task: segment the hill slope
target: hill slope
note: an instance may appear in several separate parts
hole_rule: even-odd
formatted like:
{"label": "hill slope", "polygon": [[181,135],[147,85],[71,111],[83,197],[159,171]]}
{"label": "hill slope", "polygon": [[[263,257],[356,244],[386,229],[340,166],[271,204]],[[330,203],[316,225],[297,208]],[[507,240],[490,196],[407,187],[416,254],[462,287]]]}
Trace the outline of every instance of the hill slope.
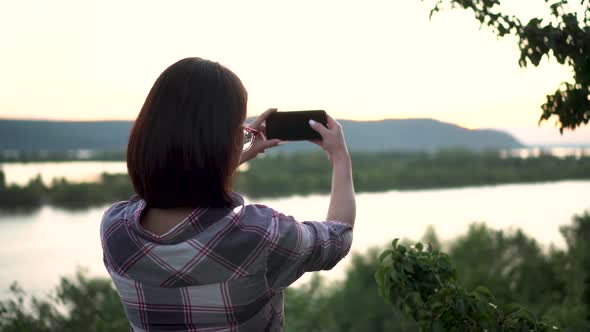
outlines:
{"label": "hill slope", "polygon": [[125,148],[131,126],[131,121],[77,122],[55,121],[0,120],[0,150],[11,150],[34,151],[44,150],[53,151],[60,151],[84,149],[119,150]]}
{"label": "hill slope", "polygon": [[[392,119],[379,121],[359,121],[341,120],[350,150],[376,151],[397,150],[432,150],[457,147],[475,150],[523,147],[521,143],[508,133],[495,130],[470,130],[451,124],[429,119]],[[0,150],[40,151],[38,150],[59,151],[86,149],[111,150],[124,150],[132,122],[128,121],[78,122],[16,120],[0,120]],[[313,144],[301,143],[289,144],[280,147],[280,151],[296,151],[314,149]]]}

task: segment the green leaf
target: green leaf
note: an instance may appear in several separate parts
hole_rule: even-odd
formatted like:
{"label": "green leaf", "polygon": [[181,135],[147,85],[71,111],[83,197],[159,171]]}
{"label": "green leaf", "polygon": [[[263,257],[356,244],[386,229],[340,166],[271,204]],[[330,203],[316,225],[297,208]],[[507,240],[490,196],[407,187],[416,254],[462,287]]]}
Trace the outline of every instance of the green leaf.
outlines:
{"label": "green leaf", "polygon": [[384,293],[383,292],[383,287],[384,281],[383,283],[384,278],[384,274],[382,269],[378,269],[375,273],[374,275],[378,288],[379,295],[383,297]]}
{"label": "green leaf", "polygon": [[414,270],[414,269],[413,265],[409,262],[405,262],[403,266],[405,268],[403,269],[409,272],[412,273],[416,272]]}
{"label": "green leaf", "polygon": [[393,254],[393,250],[387,249],[389,250],[386,250],[380,254],[379,259],[380,262],[383,262],[384,259],[389,256]]}
{"label": "green leaf", "polygon": [[405,246],[401,245],[400,244],[397,248],[397,249],[401,254],[405,254],[407,250]]}
{"label": "green leaf", "polygon": [[419,251],[421,252],[423,249],[423,244],[419,242],[415,244],[415,248]]}
{"label": "green leaf", "polygon": [[445,332],[446,330],[444,328],[443,323],[439,320],[435,320],[432,325],[432,332]]}

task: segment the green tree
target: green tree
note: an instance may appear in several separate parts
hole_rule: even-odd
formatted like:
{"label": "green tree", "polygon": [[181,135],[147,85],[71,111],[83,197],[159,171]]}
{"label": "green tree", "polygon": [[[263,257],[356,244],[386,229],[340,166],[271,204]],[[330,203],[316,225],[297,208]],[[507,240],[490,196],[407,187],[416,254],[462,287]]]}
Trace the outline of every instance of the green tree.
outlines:
{"label": "green tree", "polygon": [[316,332],[345,332],[368,331],[374,332],[405,331],[415,331],[415,323],[411,318],[403,316],[399,311],[394,308],[384,305],[379,297],[374,278],[374,271],[378,268],[377,249],[371,249],[362,255],[354,253],[351,258],[349,266],[342,281],[332,282],[313,275],[311,281],[297,288],[287,288],[285,295],[285,309],[286,323],[285,330],[289,332],[303,331]]}
{"label": "green tree", "polygon": [[40,299],[33,296],[29,298],[25,292],[16,283],[11,286],[10,290],[12,298],[0,301],[0,332],[48,332],[52,331],[69,332],[87,331],[92,332],[119,332],[129,331],[129,324],[124,314],[120,299],[109,279],[98,278],[88,279],[83,271],[79,271],[74,279],[62,278],[52,297]]}
{"label": "green tree", "polygon": [[21,211],[32,211],[40,207],[47,192],[47,190],[39,174],[35,178],[31,179],[26,186],[19,186],[15,184],[0,186],[0,210]]}
{"label": "green tree", "polygon": [[541,106],[542,110],[539,122],[547,120],[553,116],[557,116],[561,134],[565,128],[572,130],[583,124],[587,124],[590,118],[590,0],[546,0],[551,19],[534,18],[525,22],[516,16],[505,13],[501,7],[501,0],[437,0],[431,12],[431,17],[435,13],[445,8],[461,8],[471,10],[478,21],[483,25],[489,26],[498,36],[514,35],[519,39],[518,46],[521,52],[519,63],[520,67],[526,67],[529,63],[537,67],[544,55],[552,56],[561,64],[566,64],[571,68],[574,75],[574,82],[563,82],[559,88],[552,94],[548,95],[545,103]]}
{"label": "green tree", "polygon": [[499,306],[491,292],[487,288],[479,287],[472,291],[467,291],[458,281],[456,271],[447,255],[429,247],[425,250],[421,242],[409,247],[398,244],[398,239],[394,239],[390,248],[384,251],[379,257],[381,264],[375,275],[380,295],[389,303],[417,321],[420,332],[453,331],[471,331],[475,332],[492,331],[514,332],[521,331],[556,332],[561,330],[550,322],[539,320],[529,311],[516,305]]}
{"label": "green tree", "polygon": [[579,306],[583,306],[586,319],[590,321],[590,242],[590,212],[585,213],[574,217],[571,225],[562,226],[560,230],[565,239],[568,249],[568,253],[565,258],[565,264],[564,275],[567,279],[567,283],[571,285],[569,289],[568,296],[570,301]]}
{"label": "green tree", "polygon": [[[560,264],[557,269],[550,257],[545,255],[535,240],[527,236],[520,230],[512,232],[490,229],[484,224],[471,224],[466,234],[453,241],[448,251],[458,272],[458,278],[466,289],[473,289],[484,284],[494,295],[499,305],[505,305],[516,303],[525,306],[536,315],[544,315],[557,303],[562,303],[565,296],[566,286],[562,276],[564,266]],[[486,264],[480,263],[483,257]],[[540,287],[544,292],[539,292]]]}
{"label": "green tree", "polygon": [[[462,331],[481,331],[490,319],[502,322],[512,313],[518,315],[525,314],[528,320],[527,327],[536,326],[535,331],[543,330],[538,326],[548,326],[550,321],[565,331],[577,332],[590,330],[588,269],[590,262],[590,212],[572,217],[572,223],[560,228],[566,244],[565,250],[552,247],[546,252],[532,239],[519,230],[511,231],[493,230],[482,224],[472,224],[466,234],[449,243],[448,256],[437,250],[423,250],[422,244],[400,246],[397,241],[381,255],[381,264],[376,275],[381,294],[399,309],[418,321],[424,331],[435,331],[439,323],[445,328],[452,330],[452,325]],[[474,319],[479,314],[484,314],[483,323],[474,325],[461,325]],[[477,304],[478,300],[495,304],[492,311],[486,306],[482,312]],[[434,229],[429,229],[424,238],[437,239]],[[498,331],[500,326],[488,327],[488,331]],[[472,312],[460,308],[475,305]],[[444,316],[448,322],[435,322]],[[448,292],[441,291],[448,286]],[[540,321],[534,317],[544,317]]]}

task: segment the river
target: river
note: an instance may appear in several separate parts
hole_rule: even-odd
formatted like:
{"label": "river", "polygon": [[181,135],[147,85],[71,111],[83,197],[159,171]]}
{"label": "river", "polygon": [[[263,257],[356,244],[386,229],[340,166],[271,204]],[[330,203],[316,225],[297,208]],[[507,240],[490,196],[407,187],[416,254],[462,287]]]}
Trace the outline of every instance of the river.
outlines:
{"label": "river", "polygon": [[[513,229],[519,226],[529,235],[535,238],[546,248],[551,244],[561,247],[566,246],[559,232],[559,225],[569,224],[572,216],[590,208],[590,181],[564,181],[552,183],[504,185],[435,190],[405,191],[393,191],[378,193],[361,193],[357,195],[357,220],[354,233],[353,252],[364,252],[370,247],[387,243],[396,237],[419,239],[428,225],[433,225],[442,240],[447,241],[466,232],[469,224],[473,222],[486,222],[489,226],[499,229]],[[57,285],[60,275],[73,276],[78,265],[87,268],[90,276],[107,276],[102,261],[99,237],[99,222],[106,206],[82,211],[68,211],[44,205],[40,210],[30,214],[0,214],[0,293],[4,293],[12,281],[17,280],[26,290],[36,294],[43,294]],[[320,220],[325,216],[329,199],[328,195],[312,195],[307,197],[295,196],[285,198],[248,200],[248,202],[266,204],[280,211],[294,216],[299,220]],[[340,279],[350,259],[350,255],[332,271],[322,272],[326,278]],[[309,277],[304,277],[298,283],[304,282]]]}

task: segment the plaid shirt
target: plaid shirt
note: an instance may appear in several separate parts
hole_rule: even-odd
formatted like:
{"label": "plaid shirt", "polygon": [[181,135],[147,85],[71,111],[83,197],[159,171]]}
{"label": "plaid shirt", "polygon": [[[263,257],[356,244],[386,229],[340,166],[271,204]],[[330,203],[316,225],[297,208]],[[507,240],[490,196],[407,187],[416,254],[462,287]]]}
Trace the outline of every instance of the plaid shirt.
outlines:
{"label": "plaid shirt", "polygon": [[100,229],[104,263],[113,281],[133,330],[139,331],[281,331],[284,325],[283,302],[283,289],[293,283],[305,272],[330,269],[348,253],[352,240],[351,225],[335,221],[318,222],[308,221],[301,223],[264,205],[244,205],[242,197],[234,193],[234,204],[228,208],[197,208],[174,228],[161,235],[153,234],[140,226],[139,219],[147,203],[134,195],[129,201],[117,202],[104,213]]}

